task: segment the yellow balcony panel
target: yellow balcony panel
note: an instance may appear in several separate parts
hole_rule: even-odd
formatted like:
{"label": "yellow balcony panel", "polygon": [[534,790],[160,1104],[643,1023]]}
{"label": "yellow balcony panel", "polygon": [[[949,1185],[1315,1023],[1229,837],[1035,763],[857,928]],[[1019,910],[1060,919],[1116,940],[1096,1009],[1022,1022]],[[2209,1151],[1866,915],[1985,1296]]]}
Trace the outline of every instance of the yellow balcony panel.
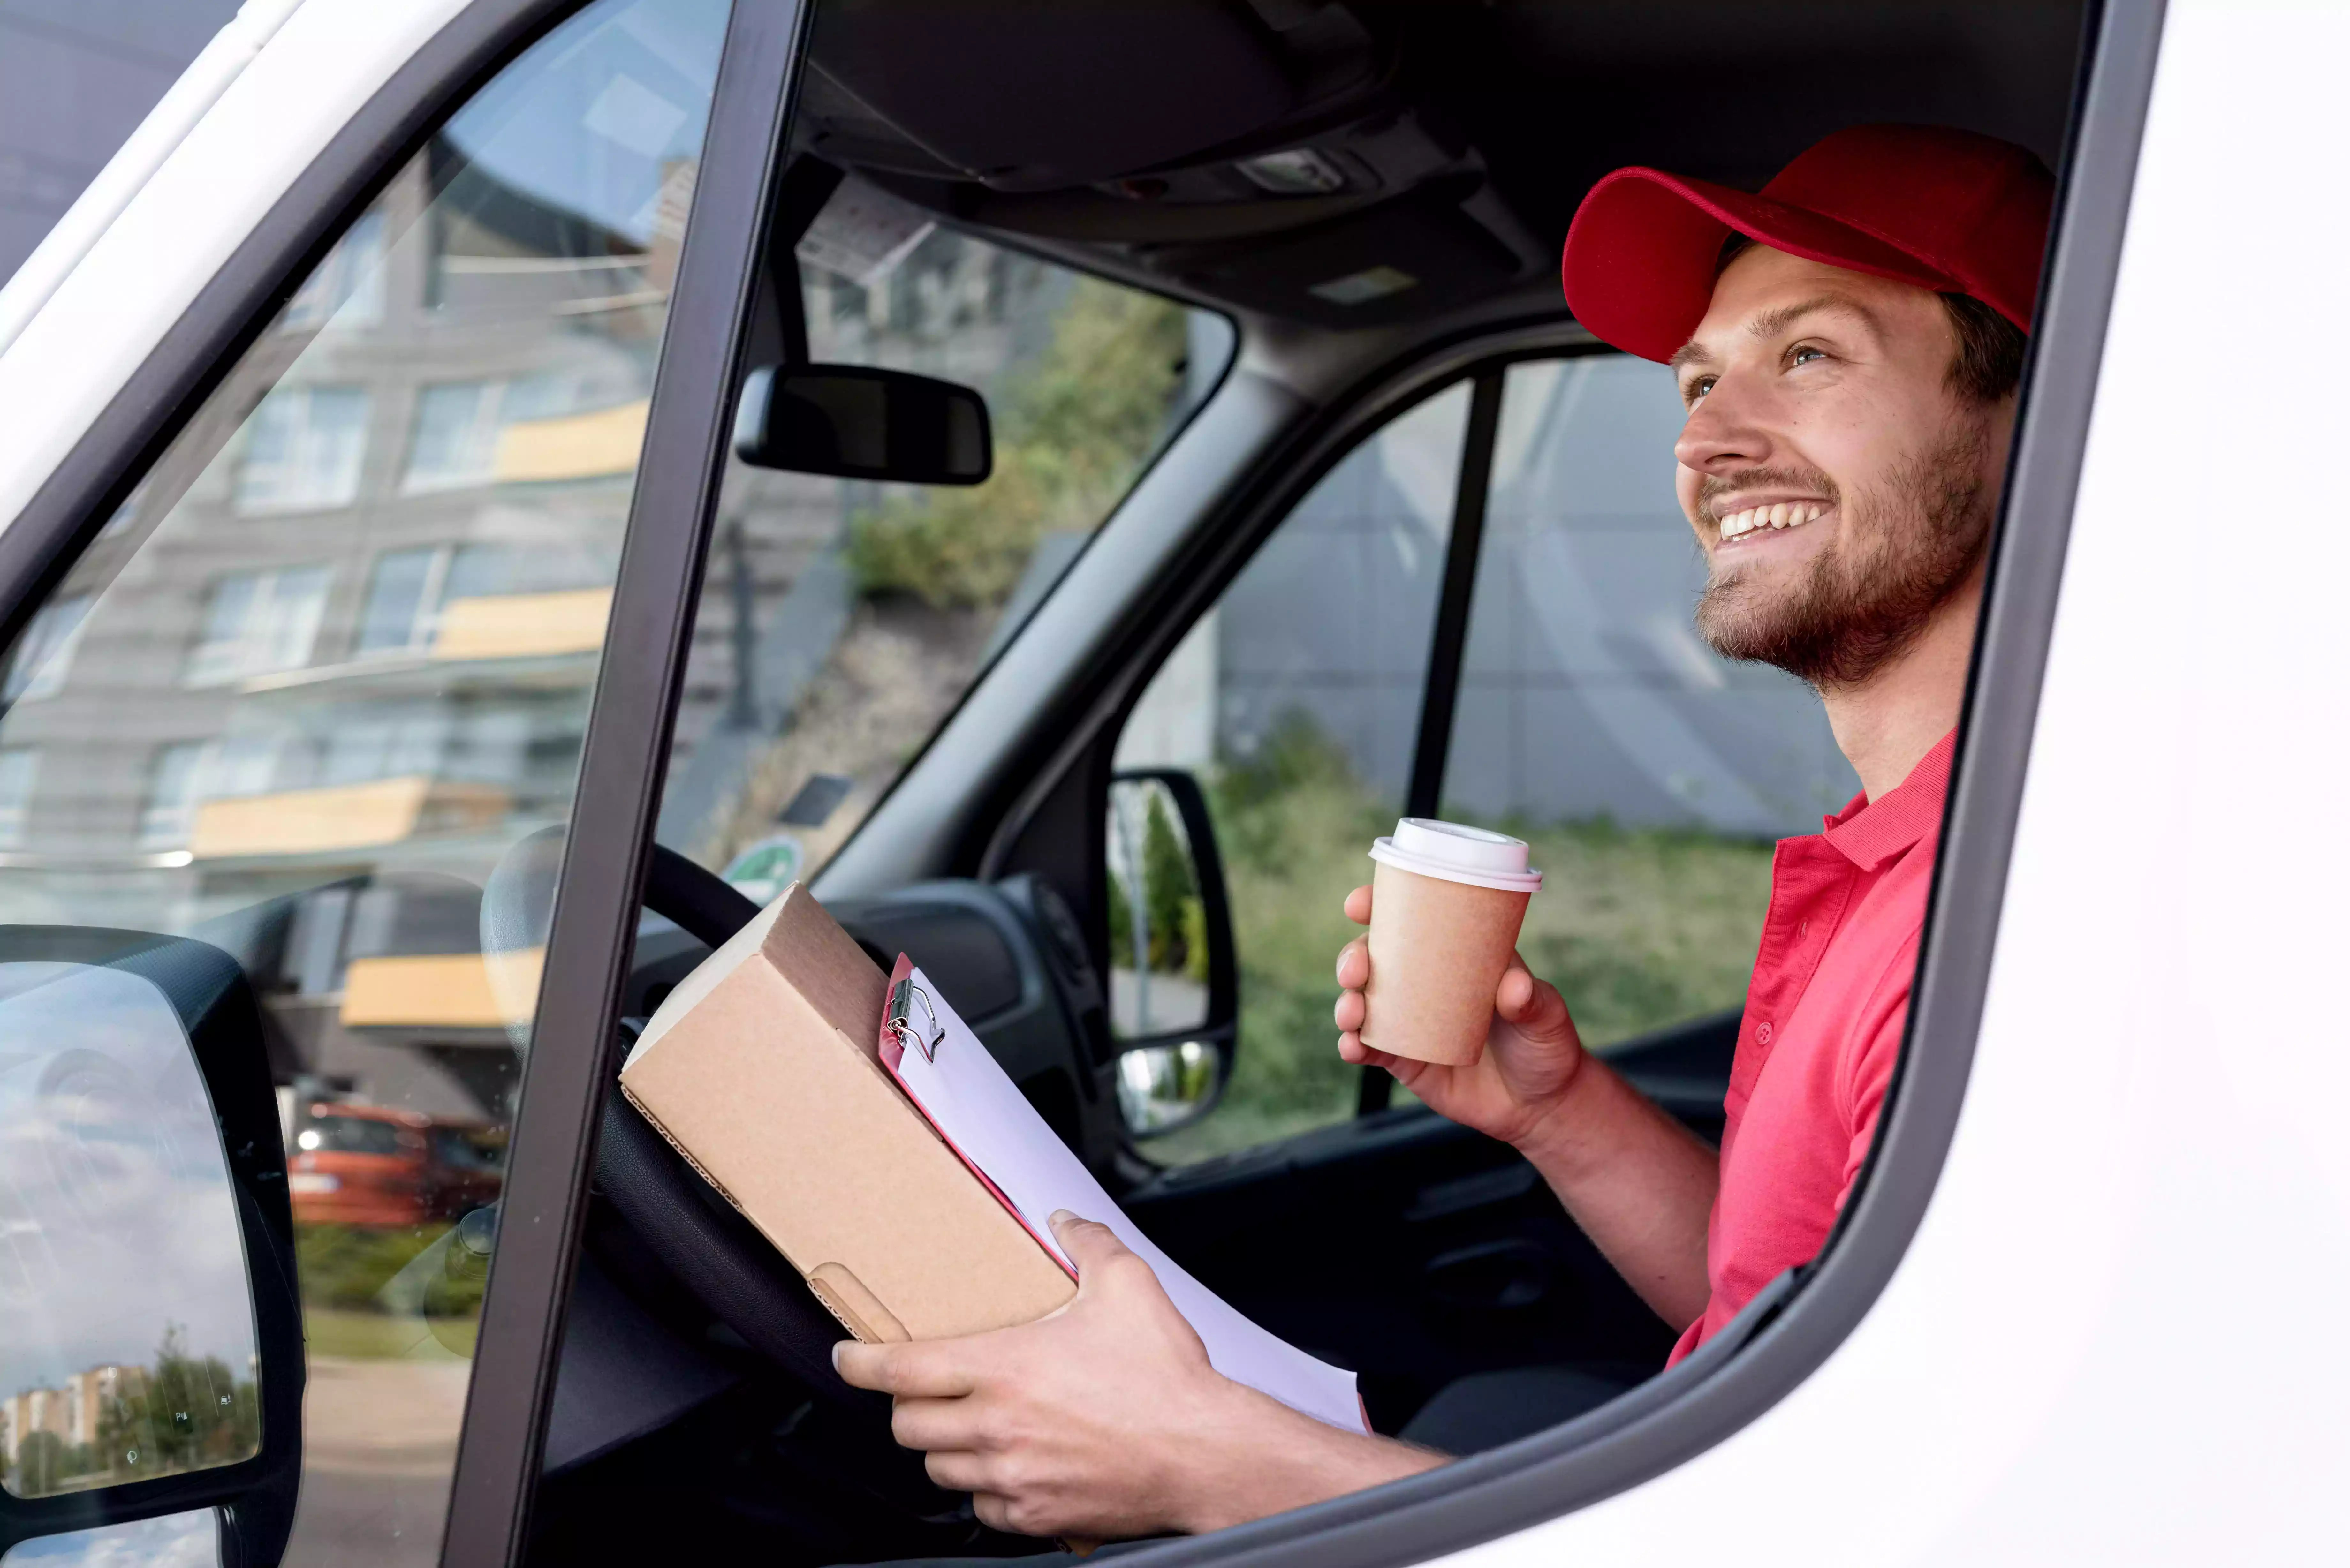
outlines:
{"label": "yellow balcony panel", "polygon": [[529,657],[594,651],[601,648],[613,592],[608,587],[532,594],[489,596],[452,599],[442,607],[431,656],[436,659],[473,659]]}
{"label": "yellow balcony panel", "polygon": [[435,780],[420,774],[356,784],[209,800],[196,807],[189,850],[196,859],[332,852],[395,844],[423,831],[450,832],[494,826],[509,810],[510,795],[497,786]]}
{"label": "yellow balcony panel", "polygon": [[508,1022],[498,999],[503,991],[525,1014],[536,992],[545,950],[530,949],[489,959],[477,952],[356,959],[348,966],[339,1018],[346,1027],[392,1026],[495,1029]]}
{"label": "yellow balcony panel", "polygon": [[493,462],[493,478],[499,483],[531,483],[618,475],[632,472],[644,439],[650,403],[648,400],[587,413],[508,424],[500,431]]}

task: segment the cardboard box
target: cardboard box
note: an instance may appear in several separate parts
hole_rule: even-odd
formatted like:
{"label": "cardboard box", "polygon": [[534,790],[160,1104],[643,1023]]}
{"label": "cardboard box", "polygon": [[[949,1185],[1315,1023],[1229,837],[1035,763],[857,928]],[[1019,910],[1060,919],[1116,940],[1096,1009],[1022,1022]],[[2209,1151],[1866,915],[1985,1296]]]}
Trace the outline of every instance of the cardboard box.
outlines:
{"label": "cardboard box", "polygon": [[1076,1293],[1071,1278],[970,1171],[891,1081],[877,1054],[888,987],[883,972],[798,883],[676,987],[650,1021],[620,1076],[621,1090],[657,1129],[806,1277],[814,1292],[857,1338],[869,1343],[954,1336],[1028,1322],[1064,1305]]}

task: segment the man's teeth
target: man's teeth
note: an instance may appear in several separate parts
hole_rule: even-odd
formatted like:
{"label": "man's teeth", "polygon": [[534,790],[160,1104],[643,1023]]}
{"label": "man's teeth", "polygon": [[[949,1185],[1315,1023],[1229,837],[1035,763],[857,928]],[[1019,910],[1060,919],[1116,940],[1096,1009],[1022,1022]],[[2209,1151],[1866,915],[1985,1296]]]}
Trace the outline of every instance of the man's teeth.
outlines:
{"label": "man's teeth", "polygon": [[1797,526],[1816,519],[1828,509],[1825,504],[1796,502],[1753,507],[1724,516],[1720,523],[1721,536],[1725,540],[1736,538],[1762,527],[1784,528]]}

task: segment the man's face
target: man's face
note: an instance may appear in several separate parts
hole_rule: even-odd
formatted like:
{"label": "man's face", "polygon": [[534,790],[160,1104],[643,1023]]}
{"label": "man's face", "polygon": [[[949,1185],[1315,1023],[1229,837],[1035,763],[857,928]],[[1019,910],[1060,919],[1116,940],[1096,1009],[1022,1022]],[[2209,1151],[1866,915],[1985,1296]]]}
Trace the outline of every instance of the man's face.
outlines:
{"label": "man's face", "polygon": [[1949,386],[1957,337],[1942,302],[1929,291],[1808,261],[1757,245],[1739,255],[1719,278],[1708,313],[1673,364],[1690,416],[1676,447],[1678,494],[1709,560],[1710,577],[1697,614],[1699,630],[1724,656],[1774,664],[1825,690],[1859,685],[1911,642],[1941,607],[1977,579],[2005,461],[2013,400],[1982,406]]}

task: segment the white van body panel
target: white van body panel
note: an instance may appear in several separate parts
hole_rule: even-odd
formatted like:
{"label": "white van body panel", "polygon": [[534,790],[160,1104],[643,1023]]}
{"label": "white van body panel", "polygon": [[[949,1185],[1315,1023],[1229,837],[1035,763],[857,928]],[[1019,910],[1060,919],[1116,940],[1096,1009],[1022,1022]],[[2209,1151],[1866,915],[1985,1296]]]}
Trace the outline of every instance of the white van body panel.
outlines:
{"label": "white van body panel", "polygon": [[[1981,1038],[1950,1161],[1918,1238],[1877,1307],[1816,1375],[1759,1420],[1674,1470],[1600,1504],[1451,1558],[1483,1564],[1843,1565],[2324,1561],[2340,1552],[2334,1490],[2350,1471],[2350,1343],[2329,1319],[2350,1291],[2350,1036],[2338,975],[2350,962],[2350,836],[2316,815],[2350,767],[2350,674],[2334,573],[2319,553],[2334,379],[2319,356],[2350,244],[2350,214],[2337,198],[2339,61],[2350,56],[2350,6],[2311,0],[2171,0]],[[305,0],[145,180],[0,358],[0,519],[13,519],[232,253],[355,110],[469,0]],[[1076,643],[1096,617],[1065,595],[1036,623]],[[1126,580],[1144,559],[1099,550],[1080,567],[1089,584]],[[844,856],[836,881],[878,888],[889,869],[878,852]],[[974,701],[941,743],[976,744],[992,711]],[[1045,653],[1049,639],[1006,657],[998,685]]]}
{"label": "white van body panel", "polygon": [[[304,0],[179,140],[0,355],[0,526],[13,520],[236,248],[361,105],[470,0]],[[169,96],[155,113],[182,112]]]}
{"label": "white van body panel", "polygon": [[2350,969],[2350,839],[2329,818],[2350,763],[2350,661],[2342,653],[2342,587],[2321,544],[2339,442],[2324,341],[2338,312],[2350,218],[2334,193],[2343,146],[2337,62],[2350,56],[2350,6],[2171,0],[1980,1042],[1955,1144],[1925,1222],[1886,1293],[1843,1348],[1780,1406],[1715,1449],[1625,1495],[1454,1559],[1494,1565],[1735,1563],[1828,1568],[1918,1564],[2313,1563],[2340,1558],[2339,1492],[2350,1468],[2350,1341],[2334,1318],[2350,1293],[2350,1035],[2341,976]]}

